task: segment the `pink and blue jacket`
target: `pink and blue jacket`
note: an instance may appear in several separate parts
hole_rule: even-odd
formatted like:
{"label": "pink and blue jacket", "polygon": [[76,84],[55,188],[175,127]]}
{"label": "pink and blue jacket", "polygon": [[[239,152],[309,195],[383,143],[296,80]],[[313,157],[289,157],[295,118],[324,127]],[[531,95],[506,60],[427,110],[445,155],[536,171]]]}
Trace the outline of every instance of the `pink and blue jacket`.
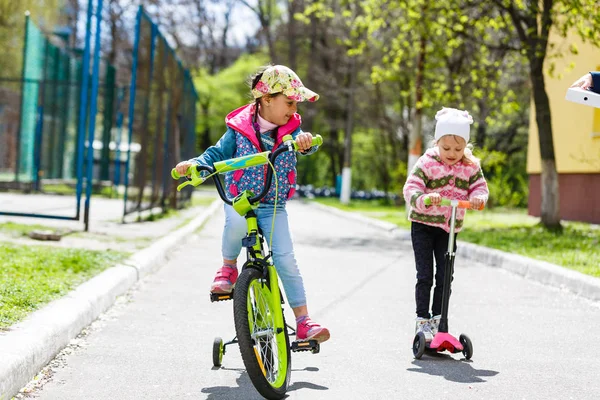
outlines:
{"label": "pink and blue jacket", "polygon": [[[478,159],[474,164],[468,164],[461,161],[451,166],[443,163],[440,157],[438,147],[434,147],[427,150],[424,155],[420,157],[404,185],[403,192],[406,203],[410,207],[409,220],[415,222],[437,227],[449,232],[450,228],[451,207],[426,206],[423,201],[426,194],[437,192],[444,198],[456,200],[467,200],[475,196],[483,196],[487,202],[489,191]],[[460,232],[464,221],[465,209],[457,209],[455,232]],[[465,148],[465,152],[471,151]]]}
{"label": "pink and blue jacket", "polygon": [[[225,120],[228,129],[218,142],[209,148],[200,156],[191,160],[202,165],[212,166],[215,162],[261,152],[261,147],[252,124],[252,117],[254,113],[254,103],[240,107],[228,114]],[[268,165],[263,165],[230,172],[225,174],[225,187],[232,198],[245,190],[249,190],[256,194],[262,190],[266,176]],[[274,174],[273,179],[277,178],[277,203],[283,205],[294,195],[296,188],[296,152],[287,152],[279,155],[274,164],[276,174]],[[285,125],[278,127],[273,150],[283,145],[282,137],[289,134],[295,139],[300,132],[301,118],[296,112]],[[276,185],[274,180],[266,196],[261,201],[262,203],[273,204],[275,200]],[[301,154],[310,154],[316,150],[316,146],[309,151]]]}

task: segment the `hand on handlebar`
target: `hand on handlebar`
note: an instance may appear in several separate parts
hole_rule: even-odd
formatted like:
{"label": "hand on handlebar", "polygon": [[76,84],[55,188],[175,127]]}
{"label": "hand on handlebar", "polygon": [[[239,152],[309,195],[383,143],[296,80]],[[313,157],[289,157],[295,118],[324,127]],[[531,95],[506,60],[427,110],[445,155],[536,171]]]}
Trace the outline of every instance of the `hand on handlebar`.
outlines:
{"label": "hand on handlebar", "polygon": [[471,209],[479,210],[483,209],[485,204],[485,200],[479,197],[475,196],[475,197],[470,198],[470,201]]}
{"label": "hand on handlebar", "polygon": [[312,146],[312,141],[313,137],[311,133],[309,132],[302,132],[296,137],[295,141],[298,146],[298,150],[302,152],[309,150]]}
{"label": "hand on handlebar", "polygon": [[428,198],[429,200],[429,204],[433,206],[437,206],[441,204],[442,197],[437,193],[431,193],[427,195],[426,194],[424,201],[426,205],[428,203],[427,200]]}
{"label": "hand on handlebar", "polygon": [[188,175],[188,171],[190,167],[194,165],[195,164],[189,161],[182,161],[175,166],[175,169],[180,176],[184,176]]}
{"label": "hand on handlebar", "polygon": [[441,206],[455,206],[459,208],[479,210],[483,210],[485,206],[485,199],[478,196],[476,196],[467,201],[468,200],[454,200],[443,198],[437,193],[430,193],[424,196],[423,201],[426,206],[430,206],[434,205]]}

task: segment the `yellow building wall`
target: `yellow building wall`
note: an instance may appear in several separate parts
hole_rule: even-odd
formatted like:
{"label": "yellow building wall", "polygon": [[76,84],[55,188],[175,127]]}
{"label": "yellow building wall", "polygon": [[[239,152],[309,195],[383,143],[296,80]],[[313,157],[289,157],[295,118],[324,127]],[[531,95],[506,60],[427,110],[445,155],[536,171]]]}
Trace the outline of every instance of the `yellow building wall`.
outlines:
{"label": "yellow building wall", "polygon": [[[546,60],[545,71],[549,68],[551,62],[555,63],[554,77],[545,76],[546,90],[549,97],[552,120],[554,147],[558,173],[600,173],[600,109],[567,101],[565,98],[568,87],[584,74],[590,71],[600,71],[600,49],[588,44],[583,44],[576,34],[565,39],[560,38],[553,40],[557,45],[557,49],[564,54],[564,58]],[[535,118],[535,108],[532,100],[531,105],[527,162],[527,173],[532,174],[541,173],[541,162],[537,124]],[[568,50],[571,43],[575,44],[580,52],[576,55],[570,55]],[[570,68],[573,63],[575,68]]]}

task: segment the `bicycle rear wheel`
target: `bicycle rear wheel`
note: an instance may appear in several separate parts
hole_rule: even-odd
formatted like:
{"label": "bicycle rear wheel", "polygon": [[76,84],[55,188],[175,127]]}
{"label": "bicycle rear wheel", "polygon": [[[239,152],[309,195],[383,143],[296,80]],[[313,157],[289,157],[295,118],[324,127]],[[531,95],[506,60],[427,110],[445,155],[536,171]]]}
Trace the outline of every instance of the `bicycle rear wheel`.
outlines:
{"label": "bicycle rear wheel", "polygon": [[[255,387],[262,396],[268,399],[281,399],[285,396],[289,382],[291,370],[291,360],[289,339],[281,305],[272,305],[271,292],[267,283],[263,278],[262,272],[257,269],[249,267],[244,269],[238,278],[234,293],[234,317],[237,338],[242,358],[248,374]],[[276,319],[283,322],[282,326],[276,326]],[[276,318],[276,312],[281,314],[281,318]]]}

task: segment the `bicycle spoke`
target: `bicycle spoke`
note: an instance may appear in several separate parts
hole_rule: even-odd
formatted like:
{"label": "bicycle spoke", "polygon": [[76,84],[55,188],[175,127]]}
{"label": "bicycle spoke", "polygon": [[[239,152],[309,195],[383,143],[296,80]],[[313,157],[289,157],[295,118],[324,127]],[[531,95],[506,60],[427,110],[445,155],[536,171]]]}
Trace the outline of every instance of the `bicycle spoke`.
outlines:
{"label": "bicycle spoke", "polygon": [[276,382],[281,368],[276,337],[276,330],[273,317],[267,297],[261,282],[258,280],[254,280],[251,289],[248,293],[248,301],[250,313],[249,314],[249,321],[251,328],[251,335],[254,340],[257,357],[264,375],[267,380],[271,383]]}

